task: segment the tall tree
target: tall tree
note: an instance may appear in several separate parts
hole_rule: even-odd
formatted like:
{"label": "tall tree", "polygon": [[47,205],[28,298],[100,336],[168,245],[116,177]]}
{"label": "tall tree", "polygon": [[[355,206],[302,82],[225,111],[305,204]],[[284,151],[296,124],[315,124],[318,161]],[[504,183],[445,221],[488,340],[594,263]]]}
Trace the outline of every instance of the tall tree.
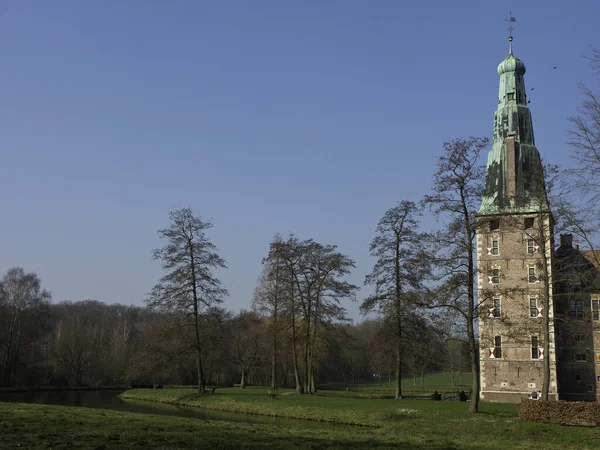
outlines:
{"label": "tall tree", "polygon": [[235,352],[241,371],[240,387],[245,388],[251,371],[260,358],[261,343],[262,337],[262,323],[259,318],[255,313],[242,310],[234,321],[233,330],[235,337]]}
{"label": "tall tree", "polygon": [[366,276],[365,284],[375,286],[375,293],[364,300],[361,306],[361,312],[366,313],[378,310],[394,323],[396,363],[396,386],[395,399],[403,399],[401,382],[402,366],[402,341],[405,333],[403,329],[407,314],[415,309],[417,301],[424,291],[423,282],[429,272],[429,258],[425,257],[424,247],[425,235],[417,231],[419,222],[418,217],[420,213],[416,204],[405,199],[394,207],[389,209],[380,220],[377,227],[377,234],[370,246],[371,256],[377,258],[372,272]]}
{"label": "tall tree", "polygon": [[40,334],[40,317],[49,303],[51,297],[48,291],[42,289],[40,279],[36,273],[27,273],[19,267],[9,269],[0,282],[0,364],[2,364],[4,384],[10,385],[16,377],[20,361],[23,355],[23,350]]}
{"label": "tall tree", "polygon": [[153,259],[161,261],[165,273],[153,289],[148,300],[148,306],[168,311],[183,313],[183,324],[187,325],[190,319],[194,330],[192,345],[195,351],[199,394],[205,392],[205,377],[202,362],[204,346],[201,337],[202,313],[222,301],[227,292],[213,273],[214,269],[226,268],[226,261],[218,255],[216,248],[204,233],[214,225],[210,222],[206,222],[194,215],[191,209],[185,208],[170,212],[170,227],[158,231],[159,236],[168,241],[164,247],[154,250]]}
{"label": "tall tree", "polygon": [[[337,246],[320,244],[311,239],[302,241],[292,236],[288,240],[275,244],[269,257],[275,257],[284,263],[293,284],[289,303],[290,307],[289,316],[292,322],[292,330],[295,367],[298,368],[296,348],[298,341],[298,317],[301,318],[302,335],[303,376],[300,390],[306,393],[315,393],[315,353],[319,327],[332,321],[345,319],[345,308],[339,304],[342,299],[353,298],[358,287],[342,279],[354,267],[354,261],[347,256],[336,251]],[[300,383],[299,371],[295,369],[297,383]]]}
{"label": "tall tree", "polygon": [[[281,317],[286,297],[292,287],[289,282],[292,279],[287,275],[286,266],[276,252],[263,260],[264,268],[258,284],[254,292],[252,303],[252,309],[267,317],[269,331],[271,335],[271,389],[278,389],[278,372],[279,340],[282,326],[281,323]],[[280,236],[276,235],[271,247],[271,252],[273,252],[273,246],[282,241]]]}
{"label": "tall tree", "polygon": [[471,137],[467,139],[454,139],[444,142],[442,155],[438,158],[437,169],[432,180],[432,193],[424,198],[423,203],[429,207],[435,215],[447,221],[447,226],[434,234],[433,241],[437,246],[434,261],[441,284],[432,305],[450,308],[463,317],[468,338],[473,380],[470,412],[479,413],[480,367],[476,333],[477,317],[477,304],[476,291],[477,269],[475,263],[476,241],[476,213],[482,197],[485,168],[479,164],[480,153],[489,145],[489,139],[483,138]]}

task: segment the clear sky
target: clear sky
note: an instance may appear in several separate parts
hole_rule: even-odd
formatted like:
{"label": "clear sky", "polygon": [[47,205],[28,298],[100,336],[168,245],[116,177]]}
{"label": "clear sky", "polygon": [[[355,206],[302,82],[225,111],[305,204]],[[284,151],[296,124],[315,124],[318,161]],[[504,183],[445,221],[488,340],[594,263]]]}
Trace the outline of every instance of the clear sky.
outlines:
{"label": "clear sky", "polygon": [[[0,4],[0,142],[0,273],[15,265],[38,273],[55,301],[88,299],[141,305],[161,273],[159,264],[151,259],[151,250],[161,244],[155,231],[168,226],[168,211],[187,206],[216,225],[208,234],[230,266],[219,274],[230,295],[224,305],[236,311],[248,306],[269,242],[277,231],[336,245],[357,262],[352,281],[360,285],[373,264],[367,253],[379,216],[401,199],[418,200],[427,192],[443,140],[454,137],[491,136],[498,89],[497,65],[508,55],[506,20],[510,11],[516,17],[514,53],[527,64],[526,82],[538,149],[550,163],[568,163],[567,117],[575,112],[579,99],[577,82],[596,83],[583,58],[591,43],[600,46],[600,1],[563,1],[284,1],[47,1],[7,0]],[[357,305],[349,306],[350,315],[358,319]]]}

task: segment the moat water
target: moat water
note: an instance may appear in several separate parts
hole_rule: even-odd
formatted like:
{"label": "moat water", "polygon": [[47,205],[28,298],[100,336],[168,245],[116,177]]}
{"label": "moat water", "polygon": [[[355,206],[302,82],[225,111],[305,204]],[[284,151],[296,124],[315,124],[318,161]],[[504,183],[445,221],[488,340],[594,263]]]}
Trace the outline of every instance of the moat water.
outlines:
{"label": "moat water", "polygon": [[121,399],[119,395],[123,390],[91,390],[87,391],[53,391],[31,392],[0,393],[0,402],[12,402],[46,404],[105,409],[137,413],[154,414],[185,417],[206,420],[216,420],[248,423],[310,428],[352,427],[348,425],[335,425],[316,421],[304,420],[283,419],[274,417],[254,415],[179,406],[135,400]]}

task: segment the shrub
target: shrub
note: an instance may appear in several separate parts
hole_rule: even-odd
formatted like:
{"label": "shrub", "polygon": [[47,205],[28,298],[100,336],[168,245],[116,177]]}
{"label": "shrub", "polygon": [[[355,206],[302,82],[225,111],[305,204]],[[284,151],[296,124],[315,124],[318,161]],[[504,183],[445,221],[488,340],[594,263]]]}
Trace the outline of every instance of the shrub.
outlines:
{"label": "shrub", "polygon": [[523,400],[520,405],[519,410],[519,417],[524,420],[575,426],[596,426],[600,425],[600,404],[593,402],[550,401],[536,400]]}
{"label": "shrub", "polygon": [[434,400],[438,401],[441,400],[442,396],[443,395],[439,394],[437,390],[432,394],[431,399]]}

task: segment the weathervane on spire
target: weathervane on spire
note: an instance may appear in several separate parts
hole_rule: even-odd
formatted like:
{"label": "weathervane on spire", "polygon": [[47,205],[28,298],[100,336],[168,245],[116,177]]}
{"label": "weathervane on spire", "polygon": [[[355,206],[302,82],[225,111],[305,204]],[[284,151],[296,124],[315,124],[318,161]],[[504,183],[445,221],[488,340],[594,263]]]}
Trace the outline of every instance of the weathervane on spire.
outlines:
{"label": "weathervane on spire", "polygon": [[509,53],[512,54],[512,44],[513,38],[512,34],[513,30],[513,23],[516,22],[516,18],[513,17],[511,11],[509,14],[509,19],[505,19],[505,21],[509,22],[509,26],[507,30],[509,31],[509,41],[510,45],[509,49]]}

